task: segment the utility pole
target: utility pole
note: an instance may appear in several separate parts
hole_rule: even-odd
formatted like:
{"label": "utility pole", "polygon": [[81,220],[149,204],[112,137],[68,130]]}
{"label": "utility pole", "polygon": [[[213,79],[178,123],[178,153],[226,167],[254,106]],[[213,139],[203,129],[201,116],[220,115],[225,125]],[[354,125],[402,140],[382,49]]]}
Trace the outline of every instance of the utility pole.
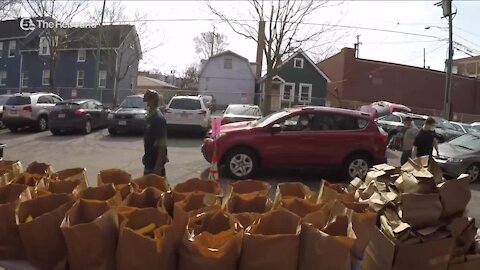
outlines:
{"label": "utility pole", "polygon": [[424,70],[426,66],[426,57],[425,48],[423,48],[423,66]]}
{"label": "utility pole", "polygon": [[[103,3],[102,11],[101,16],[101,22],[100,22],[98,35],[97,42],[97,48],[96,52],[97,56],[96,61],[95,75],[94,86],[96,97],[99,101],[103,99],[100,97],[98,92],[99,88],[98,86],[99,82],[99,76],[100,56],[100,52],[102,36],[103,26],[104,14],[105,12],[106,0],[104,0]],[[112,103],[115,104],[115,101]]]}
{"label": "utility pole", "polygon": [[215,38],[216,40],[215,35],[215,26],[213,26],[213,30],[211,38],[211,48],[210,57],[214,55],[214,48]]}
{"label": "utility pole", "polygon": [[448,17],[449,27],[449,41],[448,54],[448,58],[446,62],[447,67],[446,78],[445,94],[444,103],[444,115],[445,119],[450,120],[451,118],[451,101],[452,79],[452,63],[454,51],[453,50],[453,21],[452,4],[452,0],[444,0],[434,5],[441,6],[443,10],[443,18]]}
{"label": "utility pole", "polygon": [[354,44],[355,52],[355,57],[358,58],[359,56],[359,50],[360,46],[362,43],[360,41],[360,35],[357,35],[356,38],[357,42]]}

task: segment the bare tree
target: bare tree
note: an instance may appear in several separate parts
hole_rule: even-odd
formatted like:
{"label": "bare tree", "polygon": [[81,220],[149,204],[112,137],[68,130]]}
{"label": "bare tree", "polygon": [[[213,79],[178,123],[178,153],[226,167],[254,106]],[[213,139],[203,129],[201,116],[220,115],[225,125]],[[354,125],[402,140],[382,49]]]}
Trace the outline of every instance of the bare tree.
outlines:
{"label": "bare tree", "polygon": [[195,52],[202,55],[203,59],[207,59],[214,55],[225,51],[228,45],[227,38],[224,34],[220,33],[210,32],[202,32],[200,35],[194,38],[195,48]]}
{"label": "bare tree", "polygon": [[193,64],[186,68],[185,72],[184,73],[184,88],[190,90],[197,90],[198,88],[199,76],[199,72],[198,68],[196,64]]}
{"label": "bare tree", "polygon": [[[322,8],[329,7],[341,4],[341,2],[326,0],[310,0],[306,1],[286,0],[265,1],[263,0],[250,0],[248,12],[251,18],[231,19],[217,9],[209,2],[206,3],[212,13],[228,24],[234,32],[248,39],[258,42],[262,42],[263,51],[266,61],[266,66],[265,97],[263,105],[264,112],[267,113],[271,111],[271,99],[272,95],[271,91],[272,79],[283,59],[299,49],[306,51],[310,51],[315,48],[329,45],[325,40],[325,34],[334,30],[334,26],[318,25],[311,25],[310,21],[315,13]],[[265,22],[265,27],[266,33],[258,33],[258,27],[260,22]]]}
{"label": "bare tree", "polygon": [[20,0],[4,0],[0,2],[0,20],[18,17],[21,11],[21,5]]}
{"label": "bare tree", "polygon": [[[131,69],[134,65],[138,66],[138,61],[142,58],[144,54],[149,52],[163,45],[163,39],[160,41],[153,40],[150,34],[151,29],[148,28],[146,21],[148,15],[136,11],[130,16],[125,7],[121,1],[108,2],[105,8],[104,19],[104,25],[119,25],[134,24],[137,37],[131,37],[134,41],[136,40],[142,43],[124,42],[120,44],[120,48],[107,52],[108,73],[113,74],[114,78],[113,101],[113,106],[117,106],[118,82],[123,81]],[[88,15],[90,20],[100,23],[101,15],[101,6]],[[102,44],[106,44],[111,38],[108,31],[103,33]],[[97,57],[95,53],[93,54]]]}
{"label": "bare tree", "polygon": [[[26,0],[22,3],[24,9],[33,17],[39,17],[42,19],[60,22],[65,26],[69,26],[74,24],[77,17],[89,6],[87,0],[73,1],[45,0]],[[50,73],[49,83],[51,92],[56,92],[55,83],[55,79],[57,63],[60,56],[60,50],[67,48],[69,44],[82,40],[84,38],[74,34],[75,30],[74,28],[68,30],[63,27],[45,28],[43,35],[48,46],[49,52],[41,56],[49,59]],[[76,36],[76,38],[72,40],[71,36]]]}

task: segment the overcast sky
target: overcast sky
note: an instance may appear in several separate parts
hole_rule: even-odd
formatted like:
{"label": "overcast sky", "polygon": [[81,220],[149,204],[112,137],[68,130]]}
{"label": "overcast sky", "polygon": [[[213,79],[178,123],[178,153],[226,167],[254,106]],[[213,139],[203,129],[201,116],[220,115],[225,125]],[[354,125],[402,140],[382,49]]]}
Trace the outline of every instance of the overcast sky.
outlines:
{"label": "overcast sky", "polygon": [[[360,57],[370,59],[423,67],[423,50],[426,50],[426,65],[434,69],[443,70],[448,44],[448,21],[442,18],[442,8],[433,6],[436,1],[345,1],[339,5],[320,9],[309,22],[324,24],[341,24],[335,32],[325,36],[326,40],[340,39],[329,45],[337,52],[343,47],[352,47],[356,40],[355,36],[360,34]],[[230,44],[227,48],[255,62],[256,46],[254,41],[248,40],[234,33],[226,23],[207,21],[149,21],[141,41],[144,47],[151,47],[162,43],[163,45],[146,53],[141,63],[141,69],[146,70],[156,69],[166,73],[175,70],[177,75],[182,73],[190,64],[199,63],[200,57],[195,52],[193,38],[202,32],[211,31],[215,25],[216,30],[226,35]],[[208,9],[203,1],[121,1],[130,16],[137,10],[151,20],[200,19],[217,19]],[[461,43],[473,52],[480,53],[480,28],[478,22],[480,7],[480,1],[453,1],[458,12],[454,20],[454,41]],[[248,18],[247,13],[249,6],[246,1],[213,1],[213,6],[231,18]],[[426,37],[361,29],[368,28],[382,29],[419,34],[434,37]],[[468,57],[465,53],[455,51],[454,58]],[[101,5],[101,0],[92,4]],[[427,31],[426,26],[432,26]]]}

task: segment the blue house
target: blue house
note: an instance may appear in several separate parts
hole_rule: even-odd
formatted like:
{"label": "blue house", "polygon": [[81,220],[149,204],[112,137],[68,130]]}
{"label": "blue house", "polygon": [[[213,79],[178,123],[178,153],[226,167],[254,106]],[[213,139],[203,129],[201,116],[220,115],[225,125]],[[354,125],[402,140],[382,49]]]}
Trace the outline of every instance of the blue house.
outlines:
{"label": "blue house", "polygon": [[[34,27],[27,29],[20,27],[21,18],[14,20],[0,21],[0,94],[9,94],[23,92],[36,92],[40,91],[55,92],[65,99],[76,98],[95,98],[108,105],[117,104],[126,96],[133,93],[137,83],[138,67],[139,61],[142,57],[140,44],[135,25],[111,25],[103,26],[100,54],[97,54],[98,28],[68,28],[56,29],[54,38],[48,29]],[[99,60],[98,87],[95,87],[96,76],[95,72],[97,59]],[[52,43],[48,40],[55,40],[56,48],[49,48]],[[34,18],[34,22],[48,19]],[[54,54],[56,61],[51,61]]]}

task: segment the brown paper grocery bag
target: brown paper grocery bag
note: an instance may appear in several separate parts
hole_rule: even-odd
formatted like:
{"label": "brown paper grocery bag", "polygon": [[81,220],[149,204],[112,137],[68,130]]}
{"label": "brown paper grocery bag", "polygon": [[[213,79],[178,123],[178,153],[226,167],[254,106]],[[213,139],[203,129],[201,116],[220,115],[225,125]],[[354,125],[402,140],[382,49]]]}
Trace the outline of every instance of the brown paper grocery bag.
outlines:
{"label": "brown paper grocery bag", "polygon": [[192,193],[197,191],[216,195],[220,197],[222,191],[218,183],[214,181],[208,180],[202,180],[198,178],[193,178],[178,184],[174,187],[173,192],[173,198],[175,203],[186,198],[188,194]]}
{"label": "brown paper grocery bag", "polygon": [[51,165],[34,161],[27,166],[26,172],[32,174],[36,174],[49,177],[54,173],[53,167]]}
{"label": "brown paper grocery bag", "polygon": [[270,184],[264,181],[248,179],[246,180],[242,180],[234,182],[229,184],[227,188],[226,197],[229,197],[238,194],[251,194],[253,193],[259,196],[267,196],[271,188]]}
{"label": "brown paper grocery bag", "polygon": [[18,212],[18,218],[20,235],[23,241],[28,261],[31,264],[39,269],[49,270],[54,269],[66,269],[67,257],[66,245],[60,227],[66,213],[74,203],[74,199],[73,195],[61,194],[52,194],[21,203]]}
{"label": "brown paper grocery bag", "polygon": [[11,168],[7,168],[3,167],[2,169],[0,166],[0,187],[4,186],[10,183],[14,178],[15,177]]}
{"label": "brown paper grocery bag", "polygon": [[148,187],[139,192],[135,191],[128,195],[124,202],[125,205],[128,206],[138,208],[157,208],[159,200],[161,200],[163,192],[153,187]]}
{"label": "brown paper grocery bag", "polygon": [[406,193],[401,195],[401,206],[400,204],[401,213],[400,217],[402,221],[407,223],[414,229],[419,229],[430,226],[437,225],[439,222],[442,212],[442,205],[440,201],[440,194],[412,194]]}
{"label": "brown paper grocery bag", "polygon": [[83,191],[79,194],[79,198],[81,198],[87,200],[93,200],[106,201],[109,205],[113,207],[121,204],[122,200],[120,193],[116,190],[113,184],[108,184],[110,185],[106,185],[95,187],[90,187]]}
{"label": "brown paper grocery bag", "polygon": [[321,205],[313,203],[307,200],[302,199],[293,197],[291,197],[287,199],[284,199],[280,202],[279,207],[288,210],[302,218],[303,218],[309,214],[319,210],[325,205]]}
{"label": "brown paper grocery bag", "polygon": [[75,182],[79,181],[80,183],[79,187],[79,191],[83,191],[84,190],[89,186],[87,177],[86,170],[85,168],[69,168],[71,169],[67,169],[59,171],[53,174],[52,178],[53,180],[64,181],[75,181]]}
{"label": "brown paper grocery bag", "polygon": [[142,190],[148,187],[153,187],[163,192],[167,192],[170,191],[170,187],[166,178],[164,177],[159,176],[155,174],[150,174],[137,178],[131,181],[136,185],[136,189]]}
{"label": "brown paper grocery bag", "polygon": [[313,225],[304,223],[302,226],[302,230],[300,236],[300,244],[299,263],[298,270],[316,270],[320,269],[325,270],[351,270],[351,258],[350,251],[353,246],[354,239],[341,235],[339,236],[329,235]]}
{"label": "brown paper grocery bag", "polygon": [[469,186],[470,182],[467,175],[464,176],[467,176],[460,179],[454,179],[443,182],[437,185],[438,188],[443,209],[442,213],[442,217],[449,217],[458,213],[463,213],[465,210],[471,198],[471,192]]}
{"label": "brown paper grocery bag", "polygon": [[338,199],[340,200],[353,202],[355,197],[355,192],[346,192],[345,188],[342,185],[338,184],[332,184],[324,180],[322,180],[317,200],[317,204],[321,204],[326,203],[337,200]]}
{"label": "brown paper grocery bag", "polygon": [[79,199],[67,213],[61,225],[61,229],[67,246],[68,254],[68,259],[70,270],[114,270],[116,266],[115,256],[118,234],[118,222],[117,217],[106,201],[96,201]]}
{"label": "brown paper grocery bag", "polygon": [[228,212],[232,214],[233,217],[237,219],[244,228],[246,228],[252,224],[253,222],[261,217],[261,215],[271,210],[273,205],[271,201],[267,195],[259,195],[256,193],[248,193],[244,194],[238,194],[230,196],[229,200],[225,203],[223,208]]}
{"label": "brown paper grocery bag", "polygon": [[116,260],[117,270],[149,269],[166,270],[176,270],[176,258],[174,242],[172,236],[171,220],[167,213],[158,210],[154,208],[145,208],[143,209],[136,209],[127,215],[125,220],[121,223],[117,250],[116,253]]}
{"label": "brown paper grocery bag", "polygon": [[217,196],[213,194],[201,192],[194,192],[187,195],[187,197],[183,200],[175,203],[174,207],[173,218],[173,227],[174,225],[176,239],[179,241],[183,238],[188,222],[189,218],[196,215],[210,210],[221,209],[221,205],[219,200]]}
{"label": "brown paper grocery bag", "polygon": [[202,213],[190,219],[188,226],[179,251],[180,256],[178,270],[236,270],[241,251],[242,243],[243,229],[238,222],[227,213],[219,209]]}
{"label": "brown paper grocery bag", "polygon": [[242,249],[242,253],[238,270],[263,270],[267,269],[284,270],[296,270],[298,265],[299,243],[300,241],[299,236],[301,229],[301,225],[300,218],[296,215],[284,209],[278,209],[265,214],[256,222],[246,229]]}
{"label": "brown paper grocery bag", "polygon": [[298,182],[289,182],[283,183],[278,184],[274,201],[274,208],[278,207],[283,199],[297,198],[310,201],[314,203],[316,202],[317,198],[315,195],[319,196],[311,191],[309,187],[302,183]]}
{"label": "brown paper grocery bag", "polygon": [[46,189],[45,179],[43,175],[25,172],[20,174],[16,177],[13,179],[11,183],[26,185],[29,187],[32,197],[34,198],[42,194],[37,194],[37,191],[41,191]]}
{"label": "brown paper grocery bag", "polygon": [[23,246],[16,221],[16,211],[21,202],[26,201],[31,199],[31,195],[28,186],[16,184],[10,184],[6,186],[0,187],[0,260],[9,260],[24,259],[25,255]]}
{"label": "brown paper grocery bag", "polygon": [[0,160],[0,168],[12,171],[13,177],[18,176],[21,172],[22,174],[23,170],[21,162],[17,160],[16,161],[8,160]]}
{"label": "brown paper grocery bag", "polygon": [[75,196],[76,196],[83,190],[81,180],[76,179],[74,180],[53,181],[49,181],[48,186],[48,192],[56,194],[71,194]]}
{"label": "brown paper grocery bag", "polygon": [[115,188],[120,192],[122,199],[124,199],[132,192],[134,188],[131,183],[132,178],[130,174],[124,170],[118,169],[106,169],[108,170],[103,170],[98,174],[97,181],[97,186],[107,185],[110,184],[114,184]]}

